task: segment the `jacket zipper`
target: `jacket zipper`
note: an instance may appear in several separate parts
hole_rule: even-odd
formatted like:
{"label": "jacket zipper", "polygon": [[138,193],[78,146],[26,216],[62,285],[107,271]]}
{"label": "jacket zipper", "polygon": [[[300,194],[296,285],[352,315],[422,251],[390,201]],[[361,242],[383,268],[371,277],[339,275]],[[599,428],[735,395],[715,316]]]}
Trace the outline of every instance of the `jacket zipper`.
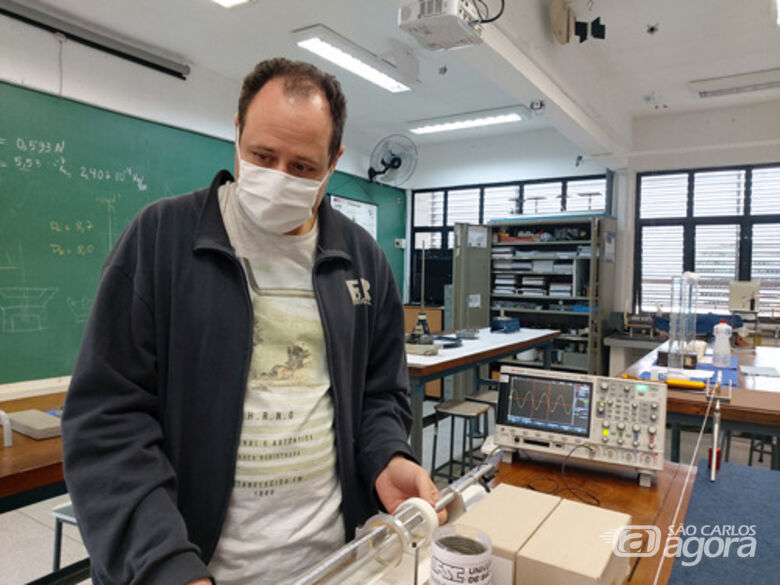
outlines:
{"label": "jacket zipper", "polygon": [[[245,272],[238,259],[235,255],[223,249],[212,248],[212,250],[226,257],[240,272],[243,285],[243,294],[250,317],[248,321],[247,337],[249,341],[244,364],[242,378],[242,389],[245,394],[248,381],[248,374],[251,361],[253,345],[254,316],[251,299],[249,293],[249,286]],[[235,474],[237,451],[240,440],[241,433],[244,401],[242,399],[241,404],[241,408],[238,409],[237,424],[238,431],[235,438],[231,455],[233,458],[232,465],[228,468],[232,471],[227,484],[232,492],[232,487],[235,481]],[[223,526],[229,504],[230,497],[229,496],[221,507],[219,521],[220,526]],[[211,552],[212,556],[219,538],[219,532]]]}
{"label": "jacket zipper", "polygon": [[342,512],[345,523],[345,529],[348,533],[345,510],[343,499],[345,481],[344,464],[339,447],[341,430],[339,422],[339,399],[335,384],[334,375],[332,343],[329,326],[317,282],[317,271],[319,267],[325,260],[319,258],[315,260],[313,268],[312,281],[317,303],[323,326],[323,331],[325,339],[327,358],[332,390],[331,394],[334,408],[334,426],[336,446],[336,451],[342,494]]}

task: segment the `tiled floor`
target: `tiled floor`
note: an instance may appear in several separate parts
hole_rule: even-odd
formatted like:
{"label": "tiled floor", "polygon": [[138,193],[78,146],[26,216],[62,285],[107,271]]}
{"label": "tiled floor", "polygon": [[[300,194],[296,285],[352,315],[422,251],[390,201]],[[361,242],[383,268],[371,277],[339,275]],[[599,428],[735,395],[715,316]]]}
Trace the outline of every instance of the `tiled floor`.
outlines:
{"label": "tiled floor", "polygon": [[[9,585],[19,585],[41,577],[52,570],[53,556],[54,528],[55,522],[51,512],[54,507],[68,500],[68,496],[64,495],[0,515],[0,582]],[[64,525],[61,554],[61,566],[66,566],[85,558],[87,554],[76,526]]]}
{"label": "tiled floor", "polygon": [[[54,521],[51,509],[68,499],[66,495],[0,515],[0,582],[4,585],[21,585],[51,572],[53,549]],[[62,548],[62,567],[87,557],[76,526],[64,525]],[[443,421],[440,425],[437,453],[437,464],[448,460],[450,421]],[[731,462],[748,464],[749,441],[735,437],[732,441]],[[681,443],[681,454],[683,462],[690,463],[696,440],[696,433],[683,432]],[[433,427],[426,427],[424,434],[424,446],[423,465],[430,470]],[[705,436],[700,447],[699,458],[705,453],[709,445]],[[754,456],[754,466],[769,467],[769,458],[765,457],[763,463],[758,463]],[[425,403],[425,415],[433,412],[433,403]],[[457,439],[461,436],[461,425],[457,424],[455,430]],[[667,431],[667,459],[669,455],[670,435]],[[457,458],[460,452],[458,439],[455,450]],[[441,480],[436,483],[443,487],[445,481]]]}

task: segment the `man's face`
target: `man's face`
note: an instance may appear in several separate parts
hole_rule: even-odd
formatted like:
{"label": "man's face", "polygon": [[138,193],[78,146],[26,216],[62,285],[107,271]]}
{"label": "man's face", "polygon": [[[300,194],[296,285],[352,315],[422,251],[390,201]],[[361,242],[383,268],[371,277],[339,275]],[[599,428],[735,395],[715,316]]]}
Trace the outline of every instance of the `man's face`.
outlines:
{"label": "man's face", "polygon": [[[280,171],[298,177],[321,180],[330,169],[329,148],[332,130],[332,122],[329,105],[323,93],[318,91],[308,95],[289,95],[284,89],[284,78],[273,78],[262,87],[250,103],[246,113],[244,125],[239,140],[240,158],[251,164]],[[322,192],[317,202],[321,200]]]}

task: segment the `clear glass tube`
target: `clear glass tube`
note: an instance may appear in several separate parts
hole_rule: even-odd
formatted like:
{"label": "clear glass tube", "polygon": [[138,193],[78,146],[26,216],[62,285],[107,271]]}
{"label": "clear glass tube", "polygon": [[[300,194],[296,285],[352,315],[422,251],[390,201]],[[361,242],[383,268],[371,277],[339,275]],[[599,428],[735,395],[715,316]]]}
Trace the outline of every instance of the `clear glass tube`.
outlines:
{"label": "clear glass tube", "polygon": [[691,348],[696,334],[696,309],[698,290],[698,276],[693,273],[687,272],[681,275],[673,277],[671,291],[670,330],[668,367],[670,376],[681,375],[684,367],[684,353]]}

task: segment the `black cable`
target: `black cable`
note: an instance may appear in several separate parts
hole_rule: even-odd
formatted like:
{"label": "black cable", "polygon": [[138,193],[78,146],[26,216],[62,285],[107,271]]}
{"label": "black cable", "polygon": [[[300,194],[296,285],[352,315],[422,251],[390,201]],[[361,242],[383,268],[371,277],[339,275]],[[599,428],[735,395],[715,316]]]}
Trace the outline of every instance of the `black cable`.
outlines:
{"label": "black cable", "polygon": [[[560,490],[560,485],[556,480],[551,478],[539,477],[530,480],[523,486],[531,490],[547,494],[552,495],[556,493]],[[537,482],[549,482],[555,486],[550,490],[546,490],[535,487],[533,484]]]}
{"label": "black cable", "polygon": [[484,20],[481,21],[482,24],[491,23],[495,21],[502,16],[503,13],[505,8],[505,0],[501,0],[501,6],[498,12],[494,17]]}
{"label": "black cable", "polygon": [[[565,471],[566,464],[572,454],[578,449],[585,448],[592,452],[594,448],[592,446],[583,444],[585,445],[578,445],[571,449],[563,461],[561,470],[562,480],[565,487],[554,493],[554,495],[568,491],[575,497],[583,503],[597,506],[601,506],[600,500],[594,495],[582,488],[570,486],[566,478]],[[593,501],[588,501],[579,494],[583,494]]]}
{"label": "black cable", "polygon": [[[476,10],[480,20],[480,22],[489,17],[489,9],[484,0],[476,0],[475,7]],[[484,18],[479,8],[476,4],[481,4],[484,9]]]}

